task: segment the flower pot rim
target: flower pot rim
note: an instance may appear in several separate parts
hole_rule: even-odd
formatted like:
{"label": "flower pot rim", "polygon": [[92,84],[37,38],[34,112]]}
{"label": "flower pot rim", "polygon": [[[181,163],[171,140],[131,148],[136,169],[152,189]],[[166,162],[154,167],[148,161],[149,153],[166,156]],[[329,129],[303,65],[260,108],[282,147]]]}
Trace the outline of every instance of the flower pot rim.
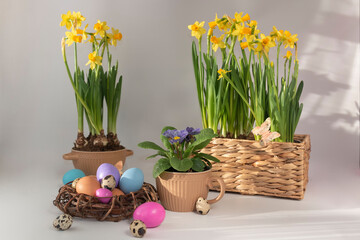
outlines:
{"label": "flower pot rim", "polygon": [[199,175],[204,174],[212,171],[210,170],[212,169],[208,169],[208,170],[200,172],[175,172],[165,171],[158,176],[158,177],[164,173],[172,174],[177,175],[182,175],[186,174],[193,175]]}
{"label": "flower pot rim", "polygon": [[106,154],[107,153],[111,153],[125,151],[133,151],[131,150],[126,148],[117,150],[101,151],[90,151],[76,150],[72,148],[71,150],[72,152],[83,153],[102,153]]}

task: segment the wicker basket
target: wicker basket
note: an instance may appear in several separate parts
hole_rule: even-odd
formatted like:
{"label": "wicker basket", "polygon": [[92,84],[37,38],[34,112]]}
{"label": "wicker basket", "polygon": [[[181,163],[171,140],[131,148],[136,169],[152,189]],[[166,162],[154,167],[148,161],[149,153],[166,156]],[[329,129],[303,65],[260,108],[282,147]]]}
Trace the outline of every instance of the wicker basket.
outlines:
{"label": "wicker basket", "polygon": [[85,194],[79,194],[71,187],[71,183],[67,184],[59,189],[59,193],[53,203],[56,206],[63,212],[72,216],[87,218],[94,218],[100,221],[111,221],[115,222],[132,217],[133,213],[138,206],[146,202],[152,201],[157,202],[158,200],[158,196],[154,187],[150,183],[145,183],[139,191],[120,196],[114,196],[108,204],[101,203],[97,197],[93,197]]}
{"label": "wicker basket", "polygon": [[[212,173],[214,177],[222,177],[226,185],[226,192],[237,192],[242,194],[271,196],[295,199],[303,199],[308,179],[308,174],[309,160],[311,148],[309,135],[295,135],[293,143],[283,142],[271,142],[265,147],[260,146],[259,142],[252,140],[233,139],[227,138],[214,138],[209,145],[202,150],[203,153],[210,154],[218,158],[221,162],[213,164]],[[220,191],[219,185],[214,183],[212,190]]]}

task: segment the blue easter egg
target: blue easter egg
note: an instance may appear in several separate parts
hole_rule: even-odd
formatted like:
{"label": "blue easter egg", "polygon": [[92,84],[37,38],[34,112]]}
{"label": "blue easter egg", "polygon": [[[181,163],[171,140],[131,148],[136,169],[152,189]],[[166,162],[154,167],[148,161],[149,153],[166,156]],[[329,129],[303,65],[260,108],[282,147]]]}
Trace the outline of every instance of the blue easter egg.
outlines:
{"label": "blue easter egg", "polygon": [[64,174],[63,179],[63,183],[64,185],[76,179],[77,178],[81,178],[85,176],[85,174],[82,170],[78,169],[72,169],[68,171]]}
{"label": "blue easter egg", "polygon": [[121,190],[126,194],[140,190],[144,182],[144,175],[141,169],[137,168],[130,168],[123,173],[120,179],[119,185]]}

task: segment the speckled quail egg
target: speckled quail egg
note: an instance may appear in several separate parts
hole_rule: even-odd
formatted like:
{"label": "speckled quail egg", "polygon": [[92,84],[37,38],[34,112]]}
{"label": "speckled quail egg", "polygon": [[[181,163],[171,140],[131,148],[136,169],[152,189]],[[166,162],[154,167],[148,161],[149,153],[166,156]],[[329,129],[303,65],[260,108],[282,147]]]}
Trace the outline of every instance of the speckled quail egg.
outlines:
{"label": "speckled quail egg", "polygon": [[71,186],[72,186],[72,188],[76,189],[76,185],[80,179],[81,178],[77,178],[75,179],[74,179]]}
{"label": "speckled quail egg", "polygon": [[114,176],[110,175],[107,176],[103,178],[101,183],[101,187],[107,189],[111,191],[116,187],[116,181]]}
{"label": "speckled quail egg", "polygon": [[53,221],[53,226],[58,230],[64,231],[70,228],[73,222],[73,221],[72,217],[68,214],[63,214],[59,216]]}
{"label": "speckled quail egg", "polygon": [[133,236],[140,238],[142,238],[145,234],[147,229],[145,223],[140,220],[134,220],[130,225],[130,230]]}
{"label": "speckled quail egg", "polygon": [[210,205],[204,198],[200,197],[199,197],[196,203],[196,211],[200,214],[204,215],[208,214],[208,213],[210,210]]}

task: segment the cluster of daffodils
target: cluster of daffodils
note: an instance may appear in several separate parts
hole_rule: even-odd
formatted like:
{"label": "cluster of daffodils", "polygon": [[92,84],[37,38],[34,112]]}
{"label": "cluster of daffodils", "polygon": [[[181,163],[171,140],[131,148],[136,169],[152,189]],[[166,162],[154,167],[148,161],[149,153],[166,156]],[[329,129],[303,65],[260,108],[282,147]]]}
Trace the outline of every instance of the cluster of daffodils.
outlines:
{"label": "cluster of daffodils", "polygon": [[[192,54],[199,101],[204,128],[209,127],[218,132],[224,137],[240,137],[240,135],[249,135],[254,123],[259,126],[269,115],[273,121],[274,128],[283,128],[279,131],[282,137],[276,141],[291,141],[303,106],[298,104],[298,100],[301,94],[303,83],[297,84],[298,69],[297,50],[297,34],[292,34],[288,31],[279,30],[274,26],[272,32],[267,35],[261,32],[256,21],[251,19],[249,14],[235,13],[233,17],[226,15],[220,18],[216,15],[215,20],[208,23],[208,30],[204,29],[205,21],[197,22],[187,27],[191,31],[191,35],[197,39],[197,44],[193,41]],[[283,66],[279,61],[282,45],[286,52]],[[276,65],[270,58],[270,48],[276,49]],[[215,52],[219,49],[221,50],[222,62],[218,65]],[[206,50],[202,50],[202,38],[206,33]],[[279,73],[279,67],[284,69],[282,77]],[[294,53],[295,61],[291,61]],[[285,103],[294,101],[292,104]]]}
{"label": "cluster of daffodils", "polygon": [[104,54],[104,50],[102,51],[101,56],[99,55],[100,47],[104,46],[103,50],[108,44],[116,46],[118,41],[122,40],[122,35],[117,28],[111,28],[111,33],[105,32],[110,29],[106,21],[102,21],[98,20],[94,25],[94,32],[88,32],[87,29],[89,25],[87,23],[83,29],[81,24],[87,19],[78,12],[74,12],[68,11],[67,14],[62,14],[61,16],[62,20],[59,26],[64,26],[70,31],[65,32],[66,37],[63,40],[62,46],[64,51],[65,43],[68,47],[75,43],[85,43],[89,42],[93,44],[93,50],[88,56],[89,60],[86,65],[90,64],[90,68],[93,69],[98,65],[102,65],[102,59]]}
{"label": "cluster of daffodils", "polygon": [[[272,32],[268,35],[262,34],[258,28],[257,21],[251,20],[249,14],[245,14],[241,13],[235,13],[234,18],[224,15],[220,20],[216,14],[216,16],[214,21],[208,23],[209,27],[207,34],[208,46],[211,44],[212,49],[215,53],[219,48],[223,50],[227,47],[232,51],[237,41],[240,45],[241,49],[249,48],[249,51],[253,51],[261,56],[263,54],[268,55],[270,48],[283,45],[286,48],[296,48],[296,42],[298,41],[297,34],[292,35],[289,31],[279,30],[274,26]],[[200,24],[197,20],[194,24],[188,26],[188,29],[191,30],[191,35],[195,37],[199,40],[199,44],[200,46],[202,37],[206,32],[204,26],[205,22],[203,20]],[[214,35],[214,31],[217,27],[222,34],[218,37]],[[285,56],[288,58],[293,54],[289,50]]]}
{"label": "cluster of daffodils", "polygon": [[[76,149],[92,151],[115,150],[121,146],[116,134],[116,122],[120,101],[122,80],[122,76],[117,80],[118,61],[113,67],[111,63],[112,59],[109,48],[110,45],[116,46],[118,41],[122,40],[122,34],[116,28],[111,28],[111,33],[107,22],[98,20],[93,26],[94,32],[87,31],[89,25],[82,26],[86,18],[79,12],[73,12],[69,11],[65,14],[62,14],[60,26],[64,26],[67,29],[61,43],[63,57],[68,76],[75,92],[78,117],[78,136],[75,145]],[[86,64],[91,66],[86,75],[80,68],[78,62],[78,44],[90,43],[92,51],[88,55],[88,60]],[[66,45],[69,47],[74,47],[74,69],[72,73],[68,64],[66,53]],[[105,136],[103,125],[104,100],[105,100],[107,109],[107,136]],[[84,114],[89,127],[89,136],[85,138],[83,132],[83,124]],[[106,53],[108,66],[107,72],[103,67],[103,58]]]}

